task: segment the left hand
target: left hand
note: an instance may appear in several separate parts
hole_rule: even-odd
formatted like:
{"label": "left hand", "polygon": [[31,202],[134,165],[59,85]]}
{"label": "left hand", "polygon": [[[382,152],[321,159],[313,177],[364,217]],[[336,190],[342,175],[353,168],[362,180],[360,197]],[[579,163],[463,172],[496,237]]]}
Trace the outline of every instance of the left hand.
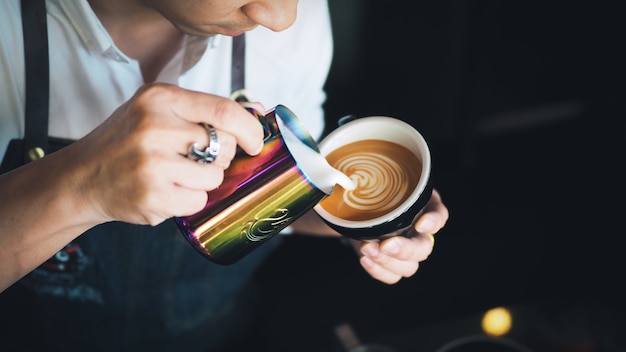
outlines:
{"label": "left hand", "polygon": [[351,241],[361,256],[360,262],[364,269],[374,278],[384,283],[394,284],[404,277],[410,277],[416,273],[421,262],[427,259],[432,252],[434,245],[434,235],[444,226],[449,217],[448,208],[443,204],[440,194],[435,189],[420,218],[415,222],[414,229],[416,233],[411,237],[395,236],[379,241]]}

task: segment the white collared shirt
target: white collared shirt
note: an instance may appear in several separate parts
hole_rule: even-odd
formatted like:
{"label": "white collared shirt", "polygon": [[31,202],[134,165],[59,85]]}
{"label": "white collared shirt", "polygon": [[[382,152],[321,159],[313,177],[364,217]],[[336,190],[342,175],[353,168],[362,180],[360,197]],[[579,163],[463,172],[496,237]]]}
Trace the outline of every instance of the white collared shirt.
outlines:
{"label": "white collared shirt", "polygon": [[[50,59],[50,97],[49,136],[62,138],[79,139],[104,121],[119,106],[129,99],[143,83],[141,71],[137,61],[128,57],[117,48],[86,0],[46,0]],[[319,137],[324,129],[323,104],[326,98],[323,88],[330,67],[332,55],[332,36],[326,0],[300,0],[298,6],[298,18],[292,27],[279,33],[260,27],[246,34],[246,76],[245,87],[251,100],[262,102],[267,109],[282,103],[296,113],[314,137]],[[0,128],[0,161],[10,140],[24,137],[24,60],[19,0],[2,0],[0,4]],[[230,97],[232,38],[221,36],[205,39],[188,36],[183,49],[165,66],[156,81],[171,83],[190,89]]]}

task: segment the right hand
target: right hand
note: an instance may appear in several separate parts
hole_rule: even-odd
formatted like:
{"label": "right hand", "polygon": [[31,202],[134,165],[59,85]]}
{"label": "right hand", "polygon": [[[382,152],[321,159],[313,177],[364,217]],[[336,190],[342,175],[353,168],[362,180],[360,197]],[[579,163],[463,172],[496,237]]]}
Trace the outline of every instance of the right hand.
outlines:
{"label": "right hand", "polygon": [[[263,133],[261,125],[256,118],[237,103],[227,98],[186,90],[172,85],[160,84],[151,84],[141,88],[130,100],[121,106],[103,123],[86,136],[67,148],[66,156],[61,166],[70,172],[71,178],[67,181],[73,183],[83,202],[82,206],[93,207],[94,214],[103,222],[115,220],[138,224],[155,225],[170,217],[188,215],[200,211],[207,203],[207,191],[214,189],[222,183],[225,169],[229,166],[238,145],[250,155],[257,155],[263,147]],[[200,164],[186,157],[190,145],[196,141],[205,146],[209,143],[208,133],[200,123],[212,125],[216,129],[221,146],[217,159],[212,164]],[[261,104],[252,104],[258,111],[264,111]]]}

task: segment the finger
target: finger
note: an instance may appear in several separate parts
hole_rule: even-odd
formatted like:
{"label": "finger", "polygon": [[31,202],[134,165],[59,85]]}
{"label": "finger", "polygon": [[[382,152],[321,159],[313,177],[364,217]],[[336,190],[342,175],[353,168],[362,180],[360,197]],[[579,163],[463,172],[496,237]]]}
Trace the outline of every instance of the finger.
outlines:
{"label": "finger", "polygon": [[224,169],[220,166],[212,164],[201,164],[195,161],[177,156],[173,157],[159,158],[155,163],[156,165],[151,171],[151,175],[158,175],[158,178],[153,176],[152,181],[162,184],[174,185],[192,190],[207,191],[213,190],[222,184],[224,177]]}
{"label": "finger", "polygon": [[[389,284],[394,284],[401,280],[403,277],[407,277],[413,274],[404,275],[388,269],[380,265],[367,256],[363,256],[359,259],[362,266],[369,275],[378,280],[384,283]],[[416,273],[418,266],[416,263],[413,270],[408,270],[406,271]]]}
{"label": "finger", "polygon": [[[413,258],[401,259],[385,253],[383,247],[391,245],[395,247],[396,238],[392,238],[388,243],[373,243],[375,242],[365,243],[361,248],[361,253],[379,268],[373,266],[369,269],[378,274],[380,276],[384,270],[394,275],[398,275],[402,277],[408,277],[412,275],[417,271],[419,260]],[[409,244],[407,247],[411,247]]]}
{"label": "finger", "polygon": [[145,190],[133,195],[131,190],[129,195],[120,200],[111,213],[112,219],[122,219],[127,222],[141,224],[146,224],[155,225],[172,216],[180,216],[192,214],[198,212],[205,206],[208,199],[207,191],[201,190],[196,190],[186,187],[182,187],[163,178],[159,180],[147,181],[149,184]]}
{"label": "finger", "polygon": [[176,186],[176,188],[172,193],[176,194],[170,202],[170,210],[171,212],[170,217],[175,216],[185,216],[197,213],[204,208],[207,203],[208,198],[208,194],[204,191],[195,190],[183,187]]}
{"label": "finger", "polygon": [[380,251],[384,254],[392,258],[403,261],[420,262],[426,260],[432,252],[434,244],[434,237],[429,234],[419,234],[419,235],[409,238],[401,236],[397,236],[386,239],[380,243]]}
{"label": "finger", "polygon": [[445,225],[449,218],[449,211],[442,201],[439,192],[434,189],[432,195],[427,205],[426,205],[422,214],[416,222],[414,227],[417,232],[423,234],[435,234]]}
{"label": "finger", "polygon": [[235,136],[238,145],[248,154],[255,155],[259,153],[263,145],[263,129],[257,118],[251,114],[240,104],[227,98],[191,91],[186,91],[186,94],[180,94],[181,98],[176,100],[172,108],[175,114],[186,121],[211,125],[218,129]]}
{"label": "finger", "polygon": [[212,164],[199,164],[201,163],[187,161],[179,164],[177,174],[172,176],[172,182],[178,186],[194,190],[210,191],[219,187],[224,182],[224,169],[220,166]]}
{"label": "finger", "polygon": [[[204,136],[194,142],[188,143],[186,150],[184,154],[188,156],[191,152],[190,150],[195,144],[196,148],[203,151],[207,147],[212,147],[214,143],[217,143],[219,147],[216,158],[210,164],[221,167],[223,169],[228,168],[236,153],[237,147],[237,142],[234,136],[224,131],[217,129],[212,129],[215,133],[215,139],[211,138],[210,134],[211,132],[208,128],[208,126],[202,126],[198,123],[198,127],[204,130]],[[195,161],[192,157],[191,159]]]}

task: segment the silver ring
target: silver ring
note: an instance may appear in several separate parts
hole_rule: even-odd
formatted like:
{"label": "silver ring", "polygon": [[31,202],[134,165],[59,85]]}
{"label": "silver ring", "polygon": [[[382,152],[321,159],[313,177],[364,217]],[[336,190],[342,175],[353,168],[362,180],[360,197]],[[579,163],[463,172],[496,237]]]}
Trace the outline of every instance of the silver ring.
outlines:
{"label": "silver ring", "polygon": [[202,124],[207,130],[209,134],[210,139],[209,144],[205,149],[200,149],[198,141],[192,144],[189,149],[189,157],[195,160],[200,163],[206,164],[207,163],[212,163],[217,157],[220,150],[220,145],[217,134],[214,128],[210,125]]}

